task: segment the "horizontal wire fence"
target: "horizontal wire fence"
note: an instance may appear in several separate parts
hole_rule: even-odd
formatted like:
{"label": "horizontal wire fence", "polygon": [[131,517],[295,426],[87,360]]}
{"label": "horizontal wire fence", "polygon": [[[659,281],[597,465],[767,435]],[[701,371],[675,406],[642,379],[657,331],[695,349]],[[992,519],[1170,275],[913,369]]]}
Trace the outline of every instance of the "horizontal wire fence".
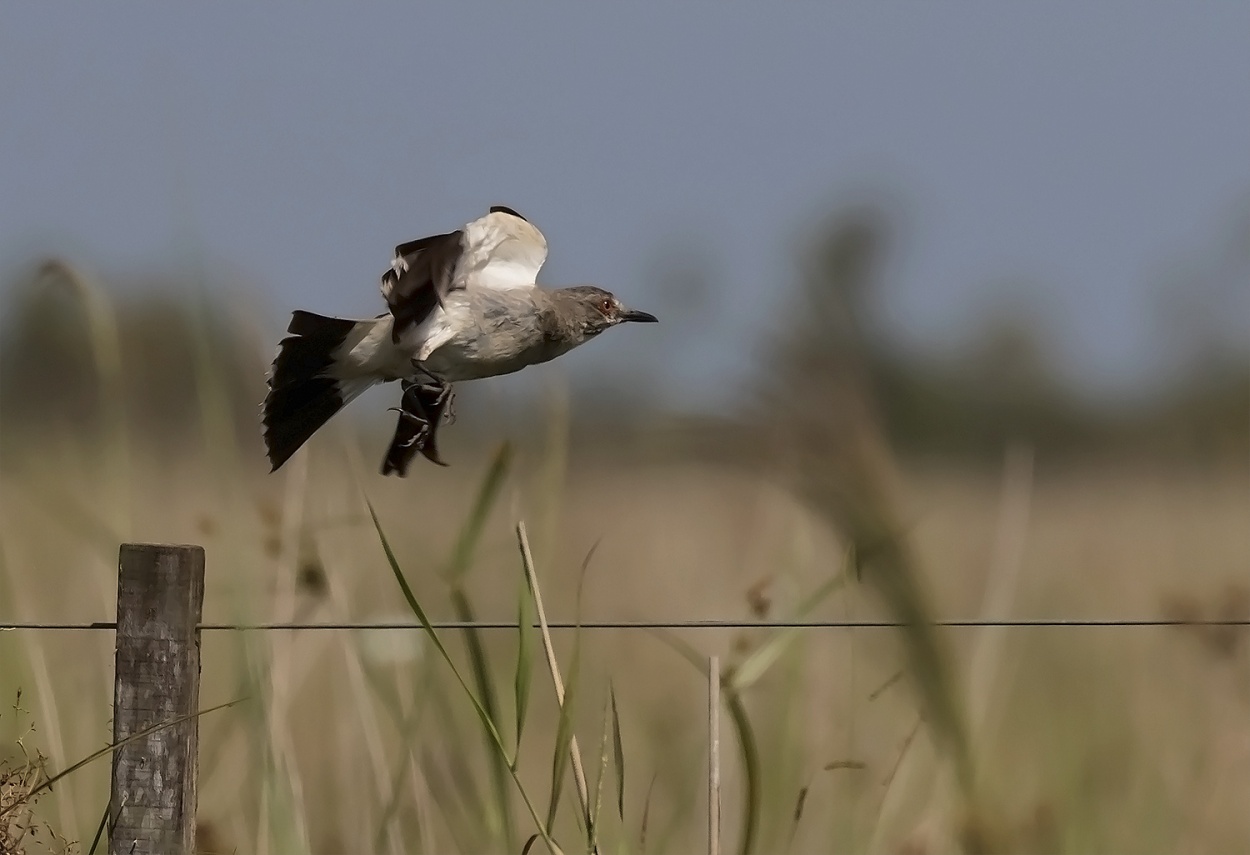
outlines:
{"label": "horizontal wire fence", "polygon": [[[549,629],[569,630],[654,629],[684,630],[721,629],[882,629],[908,627],[910,623],[879,620],[760,620],[710,619],[677,621],[615,620],[591,621],[553,621],[546,624]],[[1028,619],[995,620],[969,619],[937,620],[925,625],[954,628],[1000,627],[1004,628],[1121,627],[1250,627],[1250,618],[1209,620],[1109,618],[1079,619],[1050,618]],[[196,628],[201,631],[242,631],[423,630],[423,624],[410,622],[263,622],[254,624],[236,623],[202,623]],[[117,630],[116,621],[93,622],[0,622],[0,631],[70,631]],[[516,630],[520,628],[516,621],[431,621],[434,630]],[[536,622],[531,626],[539,630],[540,624]]]}

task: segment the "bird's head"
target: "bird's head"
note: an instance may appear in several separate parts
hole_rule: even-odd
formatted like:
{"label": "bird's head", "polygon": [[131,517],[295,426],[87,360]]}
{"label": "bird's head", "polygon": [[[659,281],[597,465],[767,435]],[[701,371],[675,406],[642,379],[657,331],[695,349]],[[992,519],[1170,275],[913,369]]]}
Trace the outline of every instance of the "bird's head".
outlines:
{"label": "bird's head", "polygon": [[596,286],[585,285],[561,289],[555,293],[559,295],[560,310],[569,322],[573,332],[584,340],[590,338],[611,327],[627,322],[655,323],[659,320],[653,315],[645,312],[629,309],[614,294]]}

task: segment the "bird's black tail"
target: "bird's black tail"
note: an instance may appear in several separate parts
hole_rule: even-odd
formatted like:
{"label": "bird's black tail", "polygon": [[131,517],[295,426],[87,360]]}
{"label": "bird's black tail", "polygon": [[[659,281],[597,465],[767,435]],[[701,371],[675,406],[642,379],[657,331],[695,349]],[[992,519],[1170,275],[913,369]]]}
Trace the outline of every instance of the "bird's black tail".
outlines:
{"label": "bird's black tail", "polygon": [[295,311],[288,327],[289,336],[282,340],[271,370],[262,418],[267,455],[274,472],[346,403],[362,391],[357,383],[348,388],[329,374],[337,351],[351,334],[357,322],[351,320],[326,317],[304,311]]}

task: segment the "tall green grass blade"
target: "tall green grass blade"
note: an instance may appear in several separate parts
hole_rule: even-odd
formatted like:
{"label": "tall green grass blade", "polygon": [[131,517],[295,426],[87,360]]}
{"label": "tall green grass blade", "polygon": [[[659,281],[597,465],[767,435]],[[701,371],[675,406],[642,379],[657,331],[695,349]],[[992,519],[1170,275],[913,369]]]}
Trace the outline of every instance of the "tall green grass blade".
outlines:
{"label": "tall green grass blade", "polygon": [[100,842],[103,837],[105,829],[109,824],[109,820],[111,808],[111,802],[107,802],[96,831],[93,837],[91,845],[88,851],[88,855],[95,855]]}
{"label": "tall green grass blade", "polygon": [[[570,707],[570,722],[572,714],[572,706],[580,680],[583,645],[583,633],[580,626],[583,614],[584,588],[589,566],[602,540],[597,538],[585,556],[580,566],[575,605],[575,623],[572,660],[569,670],[569,679],[565,696],[565,706]],[[573,765],[581,808],[583,827],[587,836],[588,852],[597,855],[599,850],[593,835],[594,829],[594,818],[583,766],[575,737],[570,737],[570,761]]]}
{"label": "tall green grass blade", "polygon": [[470,699],[480,719],[489,732],[496,737],[495,742],[499,742],[497,732],[493,723],[455,665],[442,641],[408,583],[398,564],[397,559],[380,523],[372,503],[366,498],[366,503],[389,565],[405,599],[410,609],[419,621],[440,655],[450,668],[454,676]]}
{"label": "tall green grass blade", "polygon": [[598,846],[602,801],[603,782],[605,777],[608,763],[609,709],[609,704],[606,698],[602,715],[601,738],[599,748],[599,764],[596,776],[594,806],[590,813],[591,826],[590,831],[590,851],[596,851]]}
{"label": "tall green grass blade", "polygon": [[[774,634],[733,670],[730,682],[735,690],[744,691],[764,675],[802,633],[802,629],[798,627],[787,627]],[[845,585],[847,581],[846,572],[839,571],[816,589],[802,602],[791,619],[799,620],[806,616],[832,593]]]}
{"label": "tall green grass blade", "polygon": [[659,774],[654,772],[651,778],[645,795],[639,833],[639,853],[645,853],[653,791],[655,783]]}
{"label": "tall green grass blade", "polygon": [[[492,722],[502,721],[481,633],[472,625],[477,618],[462,582],[471,566],[487,520],[506,479],[511,459],[511,446],[505,442],[497,450],[478,490],[473,506],[457,540],[445,576],[451,587],[451,601],[458,620],[471,625],[462,634],[469,656],[476,692]],[[487,809],[484,818],[492,831],[501,833],[506,848],[511,849],[515,846],[516,835],[508,790],[509,764],[508,758],[491,749],[491,736],[484,733],[495,796],[494,810]]]}
{"label": "tall green grass blade", "polygon": [[527,591],[523,586],[518,595],[518,624],[517,655],[514,679],[514,702],[516,733],[516,751],[511,765],[515,769],[518,761],[522,737],[527,714],[533,674],[533,612]]}
{"label": "tall green grass blade", "polygon": [[[485,709],[458,669],[414,594],[404,575],[371,501],[365,496],[365,502],[375,529],[391,570],[409,607],[420,622],[440,656],[447,665],[463,691],[470,701],[482,725],[489,735],[495,751],[506,759],[507,752],[494,721],[490,718]],[[555,854],[561,851],[543,824],[533,804],[516,773],[509,767],[515,784],[531,816],[549,849]]]}
{"label": "tall green grass blade", "polygon": [[740,693],[732,685],[726,685],[722,676],[723,695],[740,748],[745,783],[741,816],[739,852],[745,855],[754,851],[762,806],[761,778],[762,774],[758,742]]}
{"label": "tall green grass blade", "polygon": [[576,617],[579,623],[582,612],[584,586],[588,571],[589,566],[602,541],[601,537],[596,539],[587,552],[579,568],[579,573],[575,607],[576,607]]}
{"label": "tall green grass blade", "polygon": [[[575,641],[573,665],[565,690],[565,696],[560,708],[552,765],[551,792],[547,818],[548,833],[552,833],[562,791],[565,774],[569,764],[572,738],[572,713],[580,659],[580,643]],[[585,816],[581,822],[585,823]]]}
{"label": "tall green grass blade", "polygon": [[610,683],[609,690],[613,743],[614,767],[616,782],[618,815],[623,824],[624,819],[625,762],[618,709],[614,688]]}
{"label": "tall green grass blade", "polygon": [[761,756],[765,758],[762,786],[766,801],[763,811],[759,839],[761,848],[779,852],[785,840],[793,802],[787,803],[789,795],[804,787],[811,763],[810,744],[807,731],[808,710],[812,709],[806,694],[809,685],[808,650],[813,639],[811,633],[799,636],[788,644],[772,666],[767,689],[769,708],[777,712],[755,721]]}
{"label": "tall green grass blade", "polygon": [[[491,734],[483,732],[483,737],[486,742],[492,781],[495,792],[495,810],[488,810],[484,818],[492,829],[501,831],[507,848],[511,849],[516,844],[508,790],[509,762],[507,756],[493,750]],[[462,631],[469,656],[474,683],[486,713],[492,722],[501,722],[499,708],[481,634],[476,628],[471,627]],[[458,620],[471,624],[476,621],[476,615],[465,591],[456,584],[451,593],[451,601]]]}

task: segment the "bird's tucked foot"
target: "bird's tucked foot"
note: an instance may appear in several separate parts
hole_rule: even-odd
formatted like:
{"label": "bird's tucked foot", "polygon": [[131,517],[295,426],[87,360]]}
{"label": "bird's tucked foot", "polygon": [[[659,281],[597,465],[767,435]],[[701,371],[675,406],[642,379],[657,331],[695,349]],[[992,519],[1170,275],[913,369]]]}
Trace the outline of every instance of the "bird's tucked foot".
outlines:
{"label": "bird's tucked foot", "polygon": [[434,377],[437,382],[425,383],[410,380],[402,381],[403,394],[400,408],[391,408],[400,413],[394,435],[380,471],[385,475],[395,473],[403,478],[411,461],[418,451],[436,465],[446,466],[438,454],[436,432],[453,397],[450,385]]}
{"label": "bird's tucked foot", "polygon": [[[421,453],[432,462],[441,466],[446,466],[439,455],[436,445],[438,427],[446,421],[454,399],[454,394],[450,384],[442,383],[442,385],[422,384],[417,387],[421,405],[429,419],[430,433],[420,449]],[[454,410],[451,417],[454,418]]]}
{"label": "bird's tucked foot", "polygon": [[430,401],[426,408],[435,420],[448,425],[454,423],[456,417],[454,408],[455,394],[450,384],[445,384],[436,389],[431,387],[429,391]]}

